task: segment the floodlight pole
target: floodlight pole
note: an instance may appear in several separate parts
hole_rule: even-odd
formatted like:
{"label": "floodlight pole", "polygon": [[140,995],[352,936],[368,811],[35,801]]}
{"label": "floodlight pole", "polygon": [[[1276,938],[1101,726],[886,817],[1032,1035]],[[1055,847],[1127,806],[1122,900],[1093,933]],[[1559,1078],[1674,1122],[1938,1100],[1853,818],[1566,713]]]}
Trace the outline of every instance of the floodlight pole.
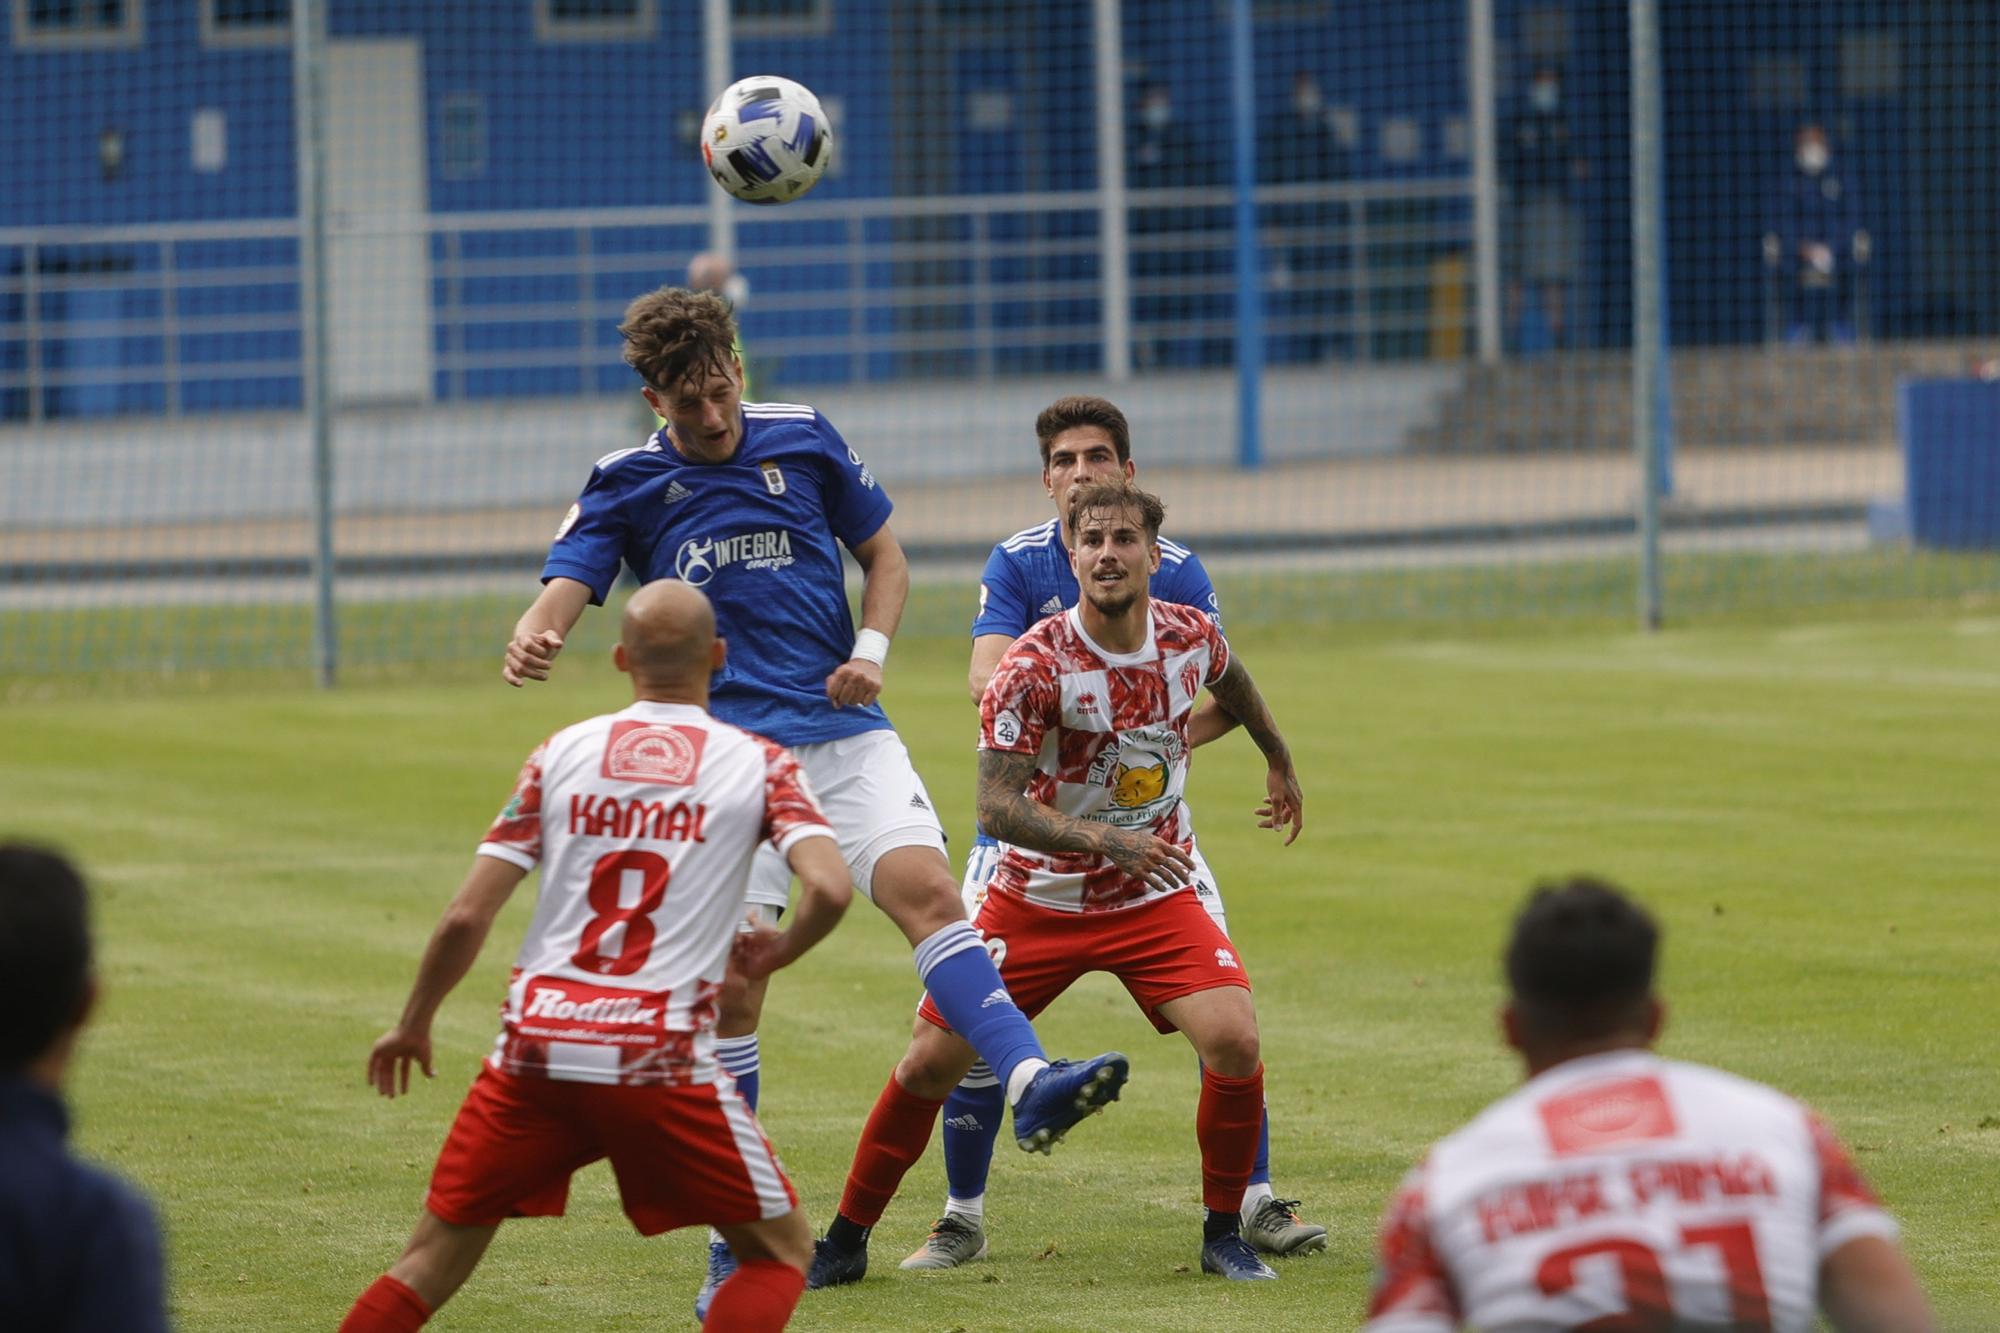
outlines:
{"label": "floodlight pole", "polygon": [[[703,63],[707,97],[713,97],[733,82],[733,24],[731,0],[704,0],[703,27],[704,40]],[[736,264],[736,232],[730,196],[719,188],[711,188],[708,192],[708,250],[724,259],[733,271]]]}
{"label": "floodlight pole", "polygon": [[1131,370],[1131,285],[1129,267],[1128,225],[1121,0],[1093,0],[1097,162],[1100,200],[1099,220],[1102,297],[1102,357],[1104,376],[1113,383],[1129,381]]}
{"label": "floodlight pole", "polygon": [[330,420],[329,285],[326,227],[327,172],[325,134],[324,46],[325,12],[320,0],[294,0],[292,40],[297,195],[302,404],[311,446],[314,541],[312,563],[314,586],[313,656],[319,687],[329,689],[336,684],[339,651],[335,596],[334,469]]}
{"label": "floodlight pole", "polygon": [[1664,262],[1663,147],[1657,0],[1629,0],[1631,79],[1631,115],[1633,282],[1634,325],[1632,403],[1634,450],[1640,473],[1638,527],[1640,563],[1638,607],[1641,626],[1650,632],[1661,627],[1660,508],[1664,476],[1666,415],[1662,408],[1666,387],[1666,338],[1663,284]]}
{"label": "floodlight pole", "polygon": [[1500,187],[1498,167],[1496,69],[1493,0],[1467,0],[1470,131],[1473,164],[1474,240],[1474,290],[1476,306],[1476,349],[1479,362],[1490,365],[1500,362],[1503,344],[1500,257]]}
{"label": "floodlight pole", "polygon": [[1265,351],[1264,347],[1260,261],[1255,200],[1257,153],[1252,0],[1233,0],[1231,11],[1231,53],[1234,187],[1236,370],[1237,389],[1238,465],[1247,470],[1262,466],[1261,378]]}

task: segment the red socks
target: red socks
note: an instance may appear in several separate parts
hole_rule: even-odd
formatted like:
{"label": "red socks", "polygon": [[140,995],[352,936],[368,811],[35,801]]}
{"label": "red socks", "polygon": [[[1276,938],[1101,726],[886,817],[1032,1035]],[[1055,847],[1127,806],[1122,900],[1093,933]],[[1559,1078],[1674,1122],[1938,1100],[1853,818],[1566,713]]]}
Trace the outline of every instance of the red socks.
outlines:
{"label": "red socks", "polygon": [[411,1288],[385,1273],[361,1294],[339,1328],[338,1333],[414,1333],[424,1325],[434,1311]]}
{"label": "red socks", "polygon": [[1238,1213],[1256,1157],[1263,1116],[1263,1069],[1261,1065],[1247,1078],[1228,1078],[1204,1068],[1195,1129],[1201,1152],[1204,1207],[1219,1213]]}
{"label": "red socks", "polygon": [[[736,1273],[718,1289],[703,1328],[743,1333],[775,1333],[785,1327],[805,1287],[805,1274],[795,1267],[769,1259],[743,1260]],[[433,1312],[409,1286],[385,1274],[363,1292],[339,1327],[339,1333],[417,1333]]]}
{"label": "red socks", "polygon": [[892,1074],[867,1121],[852,1164],[839,1208],[840,1215],[865,1228],[876,1225],[907,1171],[923,1154],[944,1101],[921,1100],[903,1089]]}
{"label": "red socks", "polygon": [[772,1259],[750,1259],[742,1261],[736,1272],[717,1289],[702,1327],[706,1330],[726,1330],[730,1333],[774,1333],[784,1328],[794,1310],[805,1287],[806,1275],[798,1269]]}

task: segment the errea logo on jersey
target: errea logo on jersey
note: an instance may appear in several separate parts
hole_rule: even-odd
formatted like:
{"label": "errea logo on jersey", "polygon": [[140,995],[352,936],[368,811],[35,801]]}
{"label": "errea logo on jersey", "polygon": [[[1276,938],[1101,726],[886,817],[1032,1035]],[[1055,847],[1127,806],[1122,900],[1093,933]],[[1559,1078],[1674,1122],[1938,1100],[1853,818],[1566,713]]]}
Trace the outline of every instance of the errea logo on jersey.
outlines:
{"label": "errea logo on jersey", "polygon": [[675,575],[690,586],[700,587],[710,582],[724,565],[740,564],[747,569],[781,569],[795,562],[788,530],[758,531],[720,539],[694,538],[684,542],[675,556]]}

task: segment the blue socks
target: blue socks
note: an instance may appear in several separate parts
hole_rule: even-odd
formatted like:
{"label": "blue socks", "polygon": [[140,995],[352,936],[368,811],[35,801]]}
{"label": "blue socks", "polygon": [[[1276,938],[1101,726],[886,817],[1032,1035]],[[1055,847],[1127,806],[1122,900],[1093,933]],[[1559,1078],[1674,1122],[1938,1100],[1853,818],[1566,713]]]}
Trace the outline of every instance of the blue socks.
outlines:
{"label": "blue socks", "polygon": [[[984,1064],[975,1066],[949,1096],[942,1111],[942,1145],[951,1200],[978,1200],[985,1192],[997,1137],[1005,1115],[1004,1089]],[[1249,1184],[1268,1186],[1271,1178],[1269,1117],[1267,1108],[1262,1116],[1257,1149]]]}
{"label": "blue socks", "polygon": [[1032,1026],[1007,993],[983,942],[967,921],[959,921],[946,926],[916,945],[915,964],[934,1004],[951,1028],[971,1045],[1004,1087],[1015,1067],[1025,1060],[1046,1058]]}
{"label": "blue socks", "polygon": [[976,1065],[946,1099],[942,1114],[942,1145],[951,1200],[966,1201],[979,1199],[984,1193],[998,1135],[1006,1112],[1003,1087],[983,1063]]}
{"label": "blue socks", "polygon": [[719,1062],[735,1081],[741,1096],[753,1111],[757,1109],[760,1086],[760,1057],[758,1036],[754,1033],[743,1036],[719,1038],[716,1044],[716,1051]]}

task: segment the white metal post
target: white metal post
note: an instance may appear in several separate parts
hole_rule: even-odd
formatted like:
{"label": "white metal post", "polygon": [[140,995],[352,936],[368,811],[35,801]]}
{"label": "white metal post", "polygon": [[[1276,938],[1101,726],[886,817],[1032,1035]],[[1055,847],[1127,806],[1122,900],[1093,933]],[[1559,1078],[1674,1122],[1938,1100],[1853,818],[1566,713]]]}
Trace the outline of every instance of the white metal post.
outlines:
{"label": "white metal post", "polygon": [[1634,323],[1632,405],[1634,450],[1640,471],[1638,530],[1640,550],[1639,614],[1642,626],[1652,631],[1662,624],[1660,553],[1660,512],[1665,419],[1659,408],[1665,385],[1666,338],[1662,284],[1664,236],[1662,110],[1656,0],[1630,0],[1632,211]]}
{"label": "white metal post", "polygon": [[[701,109],[706,110],[708,100],[718,94],[733,81],[733,28],[731,0],[704,0],[703,18],[705,91]],[[722,257],[733,269],[736,262],[736,237],[731,197],[717,186],[708,192],[708,250]]]}
{"label": "white metal post", "polygon": [[1129,265],[1121,0],[1094,0],[1094,17],[1098,166],[1103,310],[1102,357],[1105,376],[1116,383],[1129,379],[1131,370],[1131,291]]}
{"label": "white metal post", "polygon": [[1502,357],[1500,185],[1498,172],[1496,62],[1492,0],[1467,0],[1469,129],[1473,161],[1474,213],[1474,272],[1476,311],[1476,345],[1480,362],[1497,364]]}
{"label": "white metal post", "polygon": [[330,366],[328,259],[326,235],[327,166],[324,121],[325,114],[324,63],[325,10],[319,0],[296,0],[293,5],[292,64],[295,118],[295,169],[297,184],[302,403],[311,445],[314,540],[314,658],[319,686],[330,689],[337,681],[338,635],[335,601],[334,468],[329,410]]}

